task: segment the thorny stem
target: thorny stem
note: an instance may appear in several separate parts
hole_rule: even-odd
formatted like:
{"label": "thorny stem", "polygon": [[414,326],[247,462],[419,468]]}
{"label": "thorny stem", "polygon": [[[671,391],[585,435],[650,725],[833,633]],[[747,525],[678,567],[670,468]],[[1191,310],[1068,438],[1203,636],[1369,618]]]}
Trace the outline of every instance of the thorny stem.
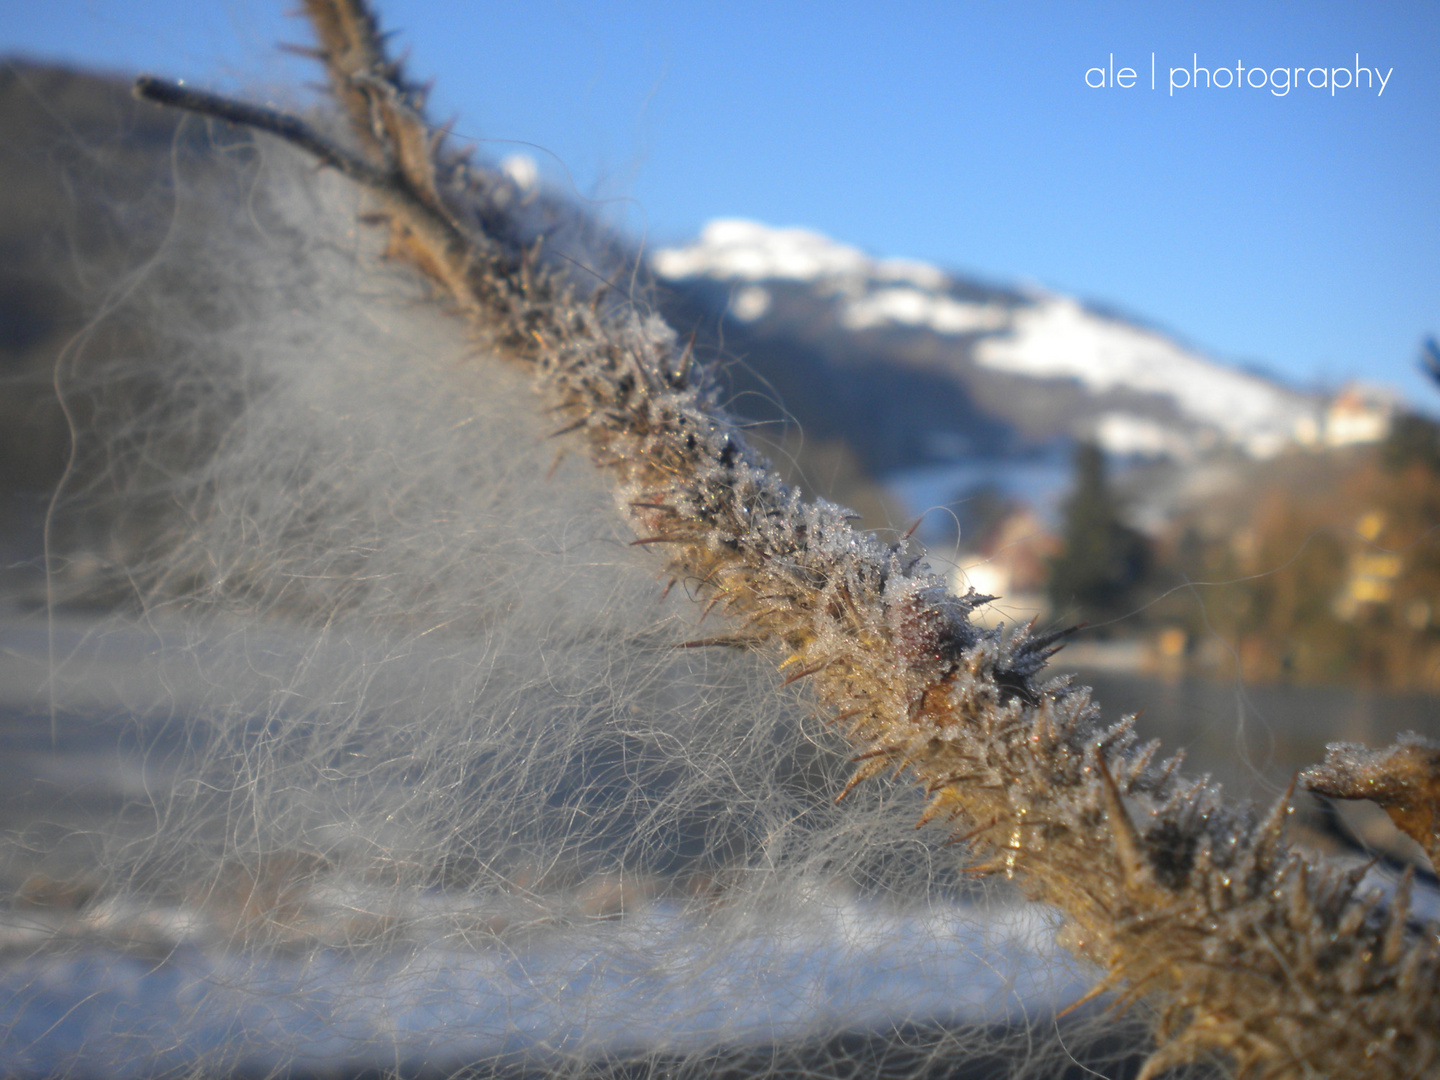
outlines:
{"label": "thorny stem", "polygon": [[200,114],[272,134],[305,150],[323,163],[336,169],[354,181],[379,192],[387,192],[395,188],[386,172],[330,143],[302,120],[274,110],[198,90],[151,76],[139,76],[132,89],[137,98],[157,104]]}
{"label": "thorny stem", "polygon": [[1360,877],[1293,851],[1284,840],[1289,792],[1263,818],[1225,806],[1216,787],[1178,775],[1179,756],[1157,763],[1157,744],[1137,746],[1132,717],[1106,726],[1086,689],[1041,674],[1063,635],[981,629],[967,618],[988,597],[956,596],[903,549],[851,529],[846,511],[822,501],[807,503],[771,474],[718,404],[710,374],[657,318],[645,318],[599,280],[577,279],[515,212],[510,183],[449,152],[423,119],[418,94],[387,55],[373,15],[362,0],[304,0],[330,79],[364,157],[343,150],[295,118],[146,79],[136,89],[148,99],[264,130],[301,147],[378,195],[390,228],[392,254],[409,260],[443,287],[487,345],[531,364],[565,430],[583,434],[597,463],[615,470],[618,508],[672,572],[748,626],[725,643],[786,649],[785,682],[803,681],[842,724],[858,753],[852,785],[885,771],[908,772],[930,797],[921,822],[940,819],[968,837],[980,871],[1002,873],[1067,916],[1062,941],[1102,968],[1123,1002],[1145,994],[1157,1007],[1159,1045],[1141,1078],[1199,1058],[1226,1059],[1239,1075],[1291,1078],[1430,1075],[1440,1062],[1440,955],[1435,928],[1410,925],[1407,884],[1386,907],[1358,891]]}
{"label": "thorny stem", "polygon": [[1305,771],[1301,778],[1309,790],[1329,797],[1372,800],[1385,809],[1397,826],[1424,848],[1433,866],[1440,868],[1440,745],[1408,732],[1391,746],[1380,751],[1372,751],[1354,744],[1340,743],[1330,745],[1324,762]]}

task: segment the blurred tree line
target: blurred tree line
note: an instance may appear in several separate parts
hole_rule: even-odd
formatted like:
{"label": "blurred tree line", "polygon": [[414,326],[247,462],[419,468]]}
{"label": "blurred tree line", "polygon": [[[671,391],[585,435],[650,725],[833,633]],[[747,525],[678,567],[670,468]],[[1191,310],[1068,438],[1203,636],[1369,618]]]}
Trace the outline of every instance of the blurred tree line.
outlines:
{"label": "blurred tree line", "polygon": [[1418,414],[1401,414],[1382,443],[1321,454],[1297,453],[1246,466],[1242,484],[1189,508],[1158,537],[1146,537],[1125,522],[1123,505],[1106,477],[1103,453],[1086,445],[1077,450],[1075,487],[1063,510],[1063,552],[1052,562],[1049,591],[1054,617],[1086,620],[1102,635],[1180,642],[1180,651],[1167,650],[1189,670],[1250,681],[1358,682],[1395,689],[1440,690],[1440,424]]}

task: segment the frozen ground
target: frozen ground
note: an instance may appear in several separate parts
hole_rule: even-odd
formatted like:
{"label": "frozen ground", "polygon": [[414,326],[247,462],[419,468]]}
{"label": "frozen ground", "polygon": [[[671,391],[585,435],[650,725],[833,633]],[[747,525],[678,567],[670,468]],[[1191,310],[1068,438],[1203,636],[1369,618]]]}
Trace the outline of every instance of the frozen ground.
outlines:
{"label": "frozen ground", "polygon": [[[170,944],[147,953],[93,947],[9,951],[0,982],[0,1073],[9,1076],[141,1077],[200,1062],[232,1072],[357,1070],[376,1067],[437,1068],[493,1059],[586,1059],[783,1043],[904,1024],[1020,1024],[1083,992],[1075,971],[1058,976],[1045,928],[1032,916],[1005,911],[978,922],[975,912],[954,910],[902,914],[833,898],[817,899],[785,919],[738,933],[722,911],[705,920],[661,902],[605,923],[546,934],[519,944],[498,939],[464,948],[453,937],[261,957],[205,944]],[[13,914],[5,931],[12,947],[29,934]],[[175,912],[155,912],[154,923],[184,924]]]}
{"label": "frozen ground", "polygon": [[[997,1060],[1008,1070],[1043,1042],[1069,1062],[1066,1038],[1056,1039],[1058,1015],[1089,986],[1088,974],[1055,945],[1047,911],[934,893],[925,901],[891,902],[830,881],[784,896],[680,888],[674,882],[595,879],[506,890],[397,883],[294,856],[186,894],[146,895],[139,884],[88,889],[86,836],[145,843],[178,776],[171,765],[195,730],[185,713],[206,695],[205,681],[153,663],[168,637],[153,625],[96,635],[85,617],[40,621],[17,613],[0,621],[0,871],[11,904],[0,911],[0,1076],[118,1080],[165,1075],[336,1075],[391,1069],[418,1076],[472,1065],[553,1073],[600,1062],[666,1061],[804,1047],[831,1061],[838,1039],[869,1039],[883,1056],[905,1047],[904,1075],[981,1076]],[[175,710],[139,719],[125,704],[162,698]],[[267,653],[250,637],[253,677],[267,678]],[[1422,916],[1440,913],[1435,894],[1422,888],[1417,906]],[[1096,1060],[1077,1047],[1100,1030],[1092,1025],[1073,1043],[1087,1071]],[[1099,1052],[1114,1064],[1126,1051],[1112,1043]],[[252,910],[251,899],[267,895],[265,911]],[[1375,885],[1394,887],[1379,866]],[[1064,1065],[1032,1075],[1062,1076]],[[46,848],[48,863],[27,857]]]}
{"label": "frozen ground", "polygon": [[[0,622],[0,865],[11,904],[0,911],[0,1076],[134,1079],[202,1067],[207,1074],[329,1073],[389,1067],[421,1072],[481,1061],[570,1062],[789,1044],[911,1025],[1019,1029],[1083,994],[1086,976],[1055,947],[1045,912],[955,899],[902,907],[830,882],[785,898],[686,893],[665,882],[574,881],[565,886],[505,891],[397,884],[294,858],[191,894],[146,895],[141,885],[90,884],[85,837],[145,843],[177,778],[170,766],[192,727],[182,713],[205,692],[171,670],[166,696],[178,713],[137,719],[123,703],[155,699],[160,670],[148,659],[166,640],[153,626],[95,636],[85,618],[40,621],[17,614]],[[250,902],[263,893],[270,901],[261,913]]]}

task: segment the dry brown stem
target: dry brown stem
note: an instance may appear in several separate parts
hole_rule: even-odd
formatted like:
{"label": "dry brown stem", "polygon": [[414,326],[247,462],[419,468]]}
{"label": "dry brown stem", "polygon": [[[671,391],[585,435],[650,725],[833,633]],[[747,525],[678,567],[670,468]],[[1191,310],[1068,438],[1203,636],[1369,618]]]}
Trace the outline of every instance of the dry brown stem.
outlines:
{"label": "dry brown stem", "polygon": [[1348,743],[1330,744],[1325,761],[1301,773],[1301,780],[1311,792],[1335,798],[1372,800],[1384,809],[1398,828],[1424,848],[1433,867],[1440,867],[1440,743],[1408,732],[1390,746],[1379,751]]}
{"label": "dry brown stem", "polygon": [[[1440,955],[1434,930],[1411,927],[1406,889],[1387,903],[1359,891],[1359,878],[1294,852],[1284,840],[1288,794],[1263,816],[1225,806],[1216,787],[1179,776],[1178,757],[1160,762],[1154,745],[1138,746],[1130,718],[1106,725],[1084,689],[1043,675],[1044,663],[1063,635],[980,629],[968,617],[984,597],[956,597],[906,549],[851,530],[845,510],[823,502],[808,503],[774,477],[717,404],[708,373],[662,324],[606,290],[603,273],[582,279],[512,212],[510,181],[453,159],[420,113],[417,95],[385,55],[373,16],[360,0],[306,0],[334,89],[371,170],[351,173],[379,197],[396,253],[436,281],[489,345],[533,367],[550,406],[615,479],[618,508],[674,574],[748,626],[741,644],[788,656],[776,681],[800,681],[842,723],[859,755],[852,785],[886,771],[907,772],[931,797],[924,816],[967,836],[983,870],[1003,874],[1066,915],[1066,944],[1101,967],[1123,1001],[1144,994],[1158,1008],[1160,1046],[1142,1076],[1197,1058],[1224,1058],[1242,1075],[1273,1077],[1425,1076],[1440,1064]],[[259,125],[288,139],[284,124]]]}

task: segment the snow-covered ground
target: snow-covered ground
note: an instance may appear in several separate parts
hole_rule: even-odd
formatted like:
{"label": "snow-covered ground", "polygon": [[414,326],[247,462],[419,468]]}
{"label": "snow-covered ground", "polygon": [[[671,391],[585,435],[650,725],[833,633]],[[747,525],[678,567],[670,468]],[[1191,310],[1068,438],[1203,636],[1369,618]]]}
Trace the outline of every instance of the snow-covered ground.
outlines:
{"label": "snow-covered ground", "polygon": [[[1086,973],[1055,946],[1048,912],[937,892],[906,900],[862,894],[831,880],[803,888],[692,888],[654,879],[633,886],[601,878],[514,888],[391,880],[296,850],[254,865],[206,866],[156,892],[131,870],[117,877],[86,843],[148,846],[155,830],[200,827],[166,818],[172,792],[185,784],[179,748],[196,733],[184,716],[205,701],[208,685],[201,666],[174,661],[228,648],[220,641],[191,641],[177,659],[176,627],[101,625],[85,615],[40,619],[0,612],[0,863],[12,904],[0,907],[0,1076],[137,1079],[199,1068],[207,1075],[451,1068],[484,1060],[569,1061],[766,1046],[915,1024],[1017,1029],[1054,1013],[1086,990]],[[247,637],[248,675],[263,684],[286,651],[286,636]],[[59,830],[69,836],[48,862],[26,855],[28,840]],[[179,715],[127,712],[127,703],[168,701]]]}
{"label": "snow-covered ground", "polygon": [[710,1048],[773,1044],[908,1023],[1001,1024],[1049,1014],[1084,991],[1083,978],[1055,952],[1041,915],[1024,911],[979,912],[958,906],[925,912],[894,912],[875,904],[828,896],[797,905],[781,917],[746,921],[716,909],[707,918],[661,901],[619,918],[515,942],[464,943],[453,937],[401,937],[394,945],[257,954],[193,942],[138,953],[91,947],[13,951],[0,967],[0,1075],[138,1078],[195,1064],[243,1073],[428,1066],[439,1068],[498,1058],[592,1058],[629,1054],[680,1054]]}

